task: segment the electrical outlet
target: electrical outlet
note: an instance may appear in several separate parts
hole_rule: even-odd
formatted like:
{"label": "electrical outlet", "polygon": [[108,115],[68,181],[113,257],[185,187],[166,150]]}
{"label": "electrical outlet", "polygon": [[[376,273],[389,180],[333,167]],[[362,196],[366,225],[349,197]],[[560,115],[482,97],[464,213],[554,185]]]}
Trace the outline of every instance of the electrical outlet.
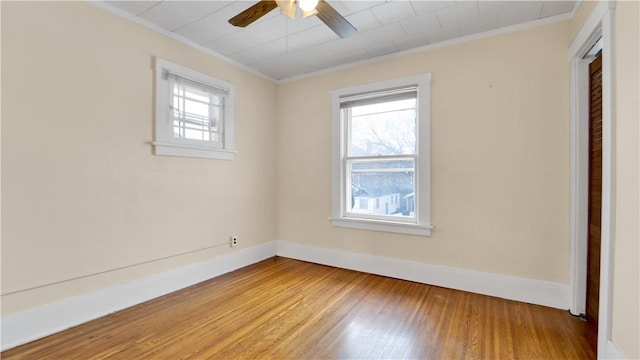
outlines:
{"label": "electrical outlet", "polygon": [[233,247],[237,246],[238,244],[238,237],[236,236],[231,236],[230,241],[230,246]]}

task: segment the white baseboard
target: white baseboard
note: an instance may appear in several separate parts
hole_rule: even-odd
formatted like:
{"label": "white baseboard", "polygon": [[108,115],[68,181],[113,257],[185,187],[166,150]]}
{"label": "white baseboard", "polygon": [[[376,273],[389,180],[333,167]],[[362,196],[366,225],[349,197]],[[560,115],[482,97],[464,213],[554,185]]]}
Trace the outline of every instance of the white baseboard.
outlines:
{"label": "white baseboard", "polygon": [[604,359],[611,360],[622,360],[626,358],[622,355],[622,354],[616,347],[611,340],[608,340],[607,343],[605,351],[605,355]]}
{"label": "white baseboard", "polygon": [[387,257],[370,255],[305,245],[283,241],[277,241],[277,255],[290,258],[396,278],[502,298],[561,309],[568,309],[570,296],[569,285],[543,281],[496,274],[486,273]]}
{"label": "white baseboard", "polygon": [[76,297],[67,299],[2,317],[1,322],[1,341],[0,350],[4,350],[33,341],[80,324],[135,305],[232,271],[258,262],[276,255],[276,242],[272,241],[267,243],[233,252],[202,262],[179,268],[129,283],[113,287]]}
{"label": "white baseboard", "polygon": [[[412,281],[493,296],[568,310],[569,304],[569,285],[502,275],[485,273],[418,262],[317,247],[282,241],[273,241],[217,257],[208,261],[183,267],[136,281],[53,303],[2,317],[0,350],[6,350],[135,305],[257,262],[276,255],[306,261]],[[620,354],[611,343],[612,351],[606,354]],[[610,358],[621,358],[614,355]]]}

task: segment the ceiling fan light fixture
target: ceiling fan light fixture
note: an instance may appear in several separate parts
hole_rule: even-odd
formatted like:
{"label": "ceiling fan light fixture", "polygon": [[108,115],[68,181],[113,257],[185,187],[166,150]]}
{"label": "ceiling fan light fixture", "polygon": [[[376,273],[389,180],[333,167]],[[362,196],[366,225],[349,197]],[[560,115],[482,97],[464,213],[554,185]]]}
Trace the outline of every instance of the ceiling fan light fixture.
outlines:
{"label": "ceiling fan light fixture", "polygon": [[301,11],[302,15],[302,18],[305,19],[308,17],[319,14],[317,9],[315,9],[311,11]]}
{"label": "ceiling fan light fixture", "polygon": [[295,19],[296,15],[296,4],[295,0],[276,0],[276,2],[281,11],[281,13],[287,16],[292,19]]}
{"label": "ceiling fan light fixture", "polygon": [[298,5],[300,9],[306,12],[308,12],[312,11],[316,8],[318,4],[318,0],[298,0]]}

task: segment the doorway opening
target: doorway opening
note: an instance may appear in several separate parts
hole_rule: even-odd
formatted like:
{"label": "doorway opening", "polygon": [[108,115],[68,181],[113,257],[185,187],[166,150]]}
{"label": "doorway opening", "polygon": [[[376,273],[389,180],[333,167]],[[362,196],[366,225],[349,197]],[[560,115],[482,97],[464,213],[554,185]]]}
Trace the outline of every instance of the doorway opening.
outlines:
{"label": "doorway opening", "polygon": [[[592,326],[588,335],[593,347],[597,349],[597,358],[606,358],[610,347],[611,327],[613,208],[614,195],[613,186],[614,171],[613,167],[614,129],[612,103],[613,33],[614,3],[599,2],[569,47],[569,59],[571,63],[571,204],[570,236],[571,242],[570,273],[571,298],[570,311],[573,315],[583,315]],[[598,82],[595,90],[591,87]],[[591,122],[598,117],[596,124]]]}
{"label": "doorway opening", "polygon": [[586,58],[590,60],[589,67],[589,84],[588,88],[589,110],[589,124],[588,135],[589,139],[588,172],[588,192],[587,251],[585,311],[584,316],[589,330],[587,335],[595,353],[597,349],[598,316],[599,312],[601,257],[601,246],[602,194],[602,129],[602,53],[601,45],[602,39],[600,38],[594,47],[587,54]]}

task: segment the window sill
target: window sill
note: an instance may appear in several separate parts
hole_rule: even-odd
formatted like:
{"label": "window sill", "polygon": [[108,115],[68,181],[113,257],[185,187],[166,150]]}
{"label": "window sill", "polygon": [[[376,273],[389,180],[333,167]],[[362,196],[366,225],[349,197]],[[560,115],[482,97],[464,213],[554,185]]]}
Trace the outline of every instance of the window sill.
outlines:
{"label": "window sill", "polygon": [[333,226],[352,228],[365,230],[389,232],[414,235],[427,236],[431,236],[432,225],[422,225],[402,223],[384,221],[349,218],[330,218]]}
{"label": "window sill", "polygon": [[236,151],[224,149],[212,148],[204,146],[198,146],[175,143],[154,141],[152,144],[155,149],[155,155],[172,156],[197,158],[233,160]]}

